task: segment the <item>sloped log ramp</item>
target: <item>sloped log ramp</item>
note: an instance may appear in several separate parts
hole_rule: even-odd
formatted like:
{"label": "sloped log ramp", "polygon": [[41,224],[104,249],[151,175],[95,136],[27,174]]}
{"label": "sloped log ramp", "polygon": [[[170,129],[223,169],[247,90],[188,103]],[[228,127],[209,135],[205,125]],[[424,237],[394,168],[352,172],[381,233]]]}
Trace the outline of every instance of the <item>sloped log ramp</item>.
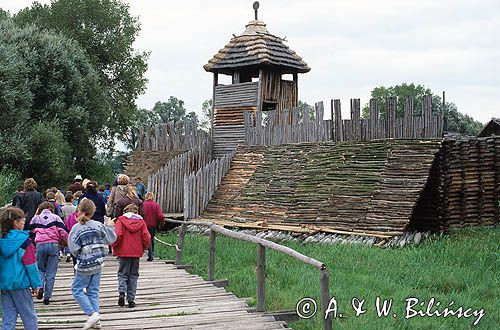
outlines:
{"label": "sloped log ramp", "polygon": [[[249,307],[244,299],[238,298],[232,294],[205,281],[201,277],[189,274],[184,270],[177,269],[160,261],[148,262],[141,260],[140,271],[136,301],[137,306],[132,309],[118,306],[117,279],[118,262],[114,257],[107,257],[101,279],[100,302],[103,329],[109,330],[146,329],[289,329],[286,324],[262,313],[248,312]],[[50,305],[46,306],[36,299],[35,304],[39,320],[39,329],[81,329],[87,318],[74,299],[71,293],[71,286],[73,279],[73,271],[70,263],[60,262],[52,300]]]}
{"label": "sloped log ramp", "polygon": [[[438,228],[438,213],[423,212],[413,216],[415,207],[428,183],[431,169],[441,144],[440,140],[389,140],[338,143],[332,142],[291,144],[276,146],[239,148],[230,169],[200,219],[231,227],[249,227],[265,229],[286,230],[285,228],[297,228],[289,231],[342,231],[348,233],[395,236],[406,230],[410,222],[426,222],[421,227],[432,229]],[[424,200],[438,200],[437,184],[433,182]]]}

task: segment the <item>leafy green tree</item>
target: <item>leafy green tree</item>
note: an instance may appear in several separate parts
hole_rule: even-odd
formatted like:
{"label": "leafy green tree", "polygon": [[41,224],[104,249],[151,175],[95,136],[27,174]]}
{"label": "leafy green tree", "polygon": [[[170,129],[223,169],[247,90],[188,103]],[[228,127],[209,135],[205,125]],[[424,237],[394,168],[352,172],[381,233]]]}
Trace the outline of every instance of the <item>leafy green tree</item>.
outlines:
{"label": "leafy green tree", "polygon": [[10,14],[2,9],[0,7],[0,20],[1,20],[5,19],[10,18]]}
{"label": "leafy green tree", "polygon": [[28,151],[31,157],[25,162],[24,175],[27,177],[36,177],[37,182],[41,187],[45,187],[64,184],[70,180],[73,174],[71,170],[71,165],[68,159],[70,159],[71,149],[60,127],[57,122],[41,122],[34,125],[31,130],[27,143]]}
{"label": "leafy green tree", "polygon": [[[52,170],[52,178],[62,179],[73,169],[83,171],[95,154],[97,141],[106,137],[106,117],[109,107],[108,98],[100,82],[99,75],[85,53],[77,43],[57,33],[39,29],[33,26],[22,28],[15,25],[10,19],[0,20],[0,88],[0,168],[9,165],[22,171],[24,175],[36,174],[43,175],[44,168],[41,164],[47,164],[45,155],[42,151],[43,144],[39,143],[35,136],[48,143],[52,142],[42,132],[45,129],[59,139],[53,148],[58,154],[50,153],[53,157],[68,166]],[[42,181],[50,177],[46,174]]]}
{"label": "leafy green tree", "polygon": [[12,202],[12,199],[18,185],[22,184],[22,181],[20,172],[9,167],[4,167],[6,168],[0,169],[0,207],[1,207]]}
{"label": "leafy green tree", "polygon": [[[54,0],[48,5],[43,5],[35,1],[31,7],[22,10],[14,16],[15,22],[22,26],[34,24],[40,27],[56,31],[76,41],[84,49],[92,64],[99,74],[99,82],[104,93],[108,97],[106,113],[99,116],[99,120],[106,123],[106,131],[109,137],[125,136],[129,126],[135,118],[136,107],[135,103],[136,97],[144,92],[146,83],[145,73],[147,69],[147,63],[148,53],[139,53],[132,46],[140,30],[140,24],[138,18],[131,15],[129,5],[120,0]],[[108,148],[113,147],[112,138],[106,139]]]}
{"label": "leafy green tree", "polygon": [[[415,114],[421,113],[422,105],[422,100],[425,95],[432,94],[431,90],[421,85],[409,84],[403,83],[399,85],[387,87],[382,86],[374,88],[371,92],[371,97],[376,99],[377,101],[380,116],[384,117],[386,112],[388,97],[397,96],[396,115],[398,116],[402,116],[404,112],[404,105],[406,98],[413,98],[415,102]],[[369,103],[366,103],[362,110],[363,117],[368,118],[369,116]],[[441,99],[434,95],[433,96],[433,105],[437,106],[437,101]]]}
{"label": "leafy green tree", "polygon": [[315,118],[315,111],[310,110],[315,108],[306,102],[299,100],[298,105],[297,107],[299,111],[299,115],[302,117],[304,113],[304,111],[308,110],[310,120],[314,120]]}
{"label": "leafy green tree", "polygon": [[139,109],[134,113],[134,118],[131,125],[128,126],[124,136],[121,137],[121,138],[128,150],[133,150],[136,146],[139,139],[140,127],[151,127],[161,122],[160,116],[157,112],[145,109]]}
{"label": "leafy green tree", "polygon": [[181,100],[173,96],[170,96],[167,102],[162,102],[160,101],[156,102],[152,110],[154,112],[158,114],[160,118],[163,123],[174,122],[180,121],[185,119],[186,114],[186,110],[184,107],[184,101]]}
{"label": "leafy green tree", "polygon": [[[420,114],[422,107],[422,100],[425,95],[432,95],[433,112],[438,113],[443,109],[442,98],[432,93],[430,89],[420,85],[402,83],[402,84],[389,87],[382,86],[374,88],[371,92],[371,97],[377,100],[380,116],[384,118],[387,107],[387,101],[389,97],[397,97],[396,112],[396,116],[402,116],[404,112],[404,104],[407,98],[413,98],[415,103],[415,114]],[[477,135],[483,126],[481,123],[475,120],[471,116],[461,114],[453,102],[445,102],[444,107],[444,130],[446,134],[451,132],[469,135]],[[362,109],[363,118],[369,118],[369,102]]]}
{"label": "leafy green tree", "polygon": [[113,182],[117,173],[114,172],[113,165],[113,157],[106,153],[100,153],[98,152],[91,163],[86,169],[86,171],[83,175],[95,181],[100,185]]}
{"label": "leafy green tree", "polygon": [[207,132],[211,129],[212,125],[212,111],[213,113],[212,99],[206,99],[202,104],[202,118],[200,124],[200,128],[205,131]]}
{"label": "leafy green tree", "polygon": [[463,134],[471,136],[477,136],[483,128],[483,124],[475,120],[470,116],[459,112],[455,104],[446,102],[444,117],[444,126],[445,132],[454,132]]}

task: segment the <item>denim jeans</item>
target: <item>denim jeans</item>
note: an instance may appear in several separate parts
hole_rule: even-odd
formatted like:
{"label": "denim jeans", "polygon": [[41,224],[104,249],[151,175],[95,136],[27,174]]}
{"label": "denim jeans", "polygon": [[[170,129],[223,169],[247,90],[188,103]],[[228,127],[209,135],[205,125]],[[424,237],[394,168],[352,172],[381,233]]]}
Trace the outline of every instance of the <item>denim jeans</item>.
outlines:
{"label": "denim jeans", "polygon": [[54,287],[55,279],[58,267],[59,245],[58,243],[39,243],[36,248],[36,255],[40,277],[44,291],[44,299],[51,299],[52,293]]}
{"label": "denim jeans", "polygon": [[150,233],[151,239],[150,246],[149,244],[148,251],[148,256],[149,258],[153,258],[154,256],[154,239],[156,232],[156,228],[148,228],[148,232]]}
{"label": "denim jeans", "polygon": [[11,330],[15,329],[17,317],[19,314],[20,316],[25,330],[37,330],[38,328],[37,316],[35,310],[33,300],[30,289],[22,289],[18,290],[1,290],[2,323],[1,330]]}
{"label": "denim jeans", "polygon": [[135,298],[137,287],[137,283],[139,275],[139,262],[140,258],[130,257],[119,257],[118,281],[119,285],[118,289],[119,293],[127,294],[127,301],[131,302],[135,300]]}
{"label": "denim jeans", "polygon": [[[75,299],[82,309],[86,315],[90,316],[94,312],[99,312],[99,290],[101,274],[100,272],[96,274],[90,275],[83,275],[76,271],[72,287],[72,292]],[[85,294],[84,289],[87,289]]]}

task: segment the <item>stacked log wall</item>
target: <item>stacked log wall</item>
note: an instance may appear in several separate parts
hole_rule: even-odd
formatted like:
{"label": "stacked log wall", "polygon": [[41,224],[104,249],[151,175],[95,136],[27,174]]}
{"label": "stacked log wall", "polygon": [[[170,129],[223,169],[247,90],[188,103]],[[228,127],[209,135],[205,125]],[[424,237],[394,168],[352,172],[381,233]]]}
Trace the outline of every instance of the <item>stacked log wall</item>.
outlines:
{"label": "stacked log wall", "polygon": [[494,136],[482,138],[471,138],[455,140],[445,139],[440,154],[440,213],[442,220],[441,225],[444,229],[448,228],[499,224],[500,202],[500,136]]}

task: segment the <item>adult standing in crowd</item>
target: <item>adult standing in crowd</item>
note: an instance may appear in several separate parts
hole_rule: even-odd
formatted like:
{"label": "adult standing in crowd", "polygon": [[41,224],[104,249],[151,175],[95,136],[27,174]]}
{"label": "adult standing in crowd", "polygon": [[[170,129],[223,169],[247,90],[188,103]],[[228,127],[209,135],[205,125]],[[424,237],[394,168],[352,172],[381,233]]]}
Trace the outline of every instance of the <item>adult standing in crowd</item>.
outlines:
{"label": "adult standing in crowd", "polygon": [[86,184],[85,188],[86,192],[82,195],[80,200],[83,200],[85,198],[92,200],[95,205],[96,209],[91,219],[99,222],[104,224],[104,216],[106,215],[105,200],[103,196],[98,193],[97,186],[98,188],[97,182],[91,181]]}
{"label": "adult standing in crowd", "polygon": [[154,201],[154,195],[151,191],[145,194],[145,200],[143,205],[144,213],[144,219],[146,223],[148,231],[151,237],[151,241],[148,250],[148,257],[147,261],[153,261],[154,257],[154,239],[159,223],[164,223],[165,219],[164,215],[159,204]]}
{"label": "adult standing in crowd", "polygon": [[125,196],[118,201],[116,205],[116,217],[123,215],[125,207],[131,204],[135,204],[138,208],[138,214],[142,216],[144,216],[143,206],[143,202],[142,201],[137,195],[136,189],[134,185],[130,184],[125,187]]}
{"label": "adult standing in crowd", "polygon": [[73,184],[70,185],[67,190],[72,192],[73,194],[77,192],[78,191],[82,191],[83,189],[81,182],[82,180],[82,176],[80,175],[76,175],[74,179],[74,180]]}
{"label": "adult standing in crowd", "polygon": [[29,229],[31,220],[35,214],[39,205],[44,201],[43,195],[35,189],[38,187],[36,182],[33,178],[29,178],[24,181],[24,188],[25,192],[17,197],[16,207],[22,209],[26,216],[24,227],[25,231]]}
{"label": "adult standing in crowd", "polygon": [[138,197],[142,200],[144,200],[146,192],[146,187],[143,182],[141,178],[142,177],[137,177],[136,180],[136,185],[135,185]]}
{"label": "adult standing in crowd", "polygon": [[113,218],[117,217],[116,212],[116,206],[117,202],[125,196],[125,187],[129,184],[130,180],[128,176],[124,174],[119,174],[116,180],[118,184],[112,188],[110,195],[107,201],[106,210],[107,216]]}
{"label": "adult standing in crowd", "polygon": [[16,203],[17,205],[17,200],[21,194],[22,195],[24,192],[24,187],[23,185],[19,185],[17,188],[16,192],[13,197],[11,205],[15,207]]}

